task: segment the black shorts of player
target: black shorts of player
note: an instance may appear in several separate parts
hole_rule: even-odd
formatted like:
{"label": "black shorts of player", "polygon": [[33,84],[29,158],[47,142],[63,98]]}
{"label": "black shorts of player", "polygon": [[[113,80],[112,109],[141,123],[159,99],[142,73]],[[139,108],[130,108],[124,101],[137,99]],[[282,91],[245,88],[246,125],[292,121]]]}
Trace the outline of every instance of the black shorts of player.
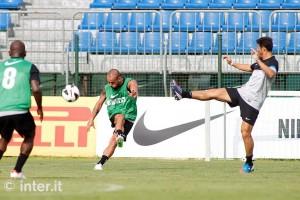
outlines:
{"label": "black shorts of player", "polygon": [[231,103],[229,102],[227,103],[231,106],[229,107],[234,107],[239,106],[241,115],[240,115],[244,121],[252,125],[252,126],[255,124],[259,111],[248,104],[244,101],[237,90],[237,88],[226,88],[226,90],[231,99]]}
{"label": "black shorts of player", "polygon": [[[126,120],[125,119],[124,128],[124,133],[123,133],[125,137],[124,140],[125,142],[127,138],[127,136],[132,128],[134,123],[130,121]],[[114,128],[115,126],[114,121],[113,123],[113,118],[110,119],[111,123],[111,127]]]}
{"label": "black shorts of player", "polygon": [[20,136],[27,138],[30,138],[34,137],[35,132],[35,128],[36,126],[33,118],[30,112],[26,112],[28,113],[12,115],[0,117],[0,131],[1,137],[5,139],[6,141],[10,141],[12,137],[14,130],[16,130]]}

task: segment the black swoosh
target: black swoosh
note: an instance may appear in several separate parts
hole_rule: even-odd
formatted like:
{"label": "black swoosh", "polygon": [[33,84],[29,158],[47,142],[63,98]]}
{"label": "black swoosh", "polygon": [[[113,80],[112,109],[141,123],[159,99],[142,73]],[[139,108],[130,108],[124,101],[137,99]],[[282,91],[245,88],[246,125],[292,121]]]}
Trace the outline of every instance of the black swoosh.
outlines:
{"label": "black swoosh", "polygon": [[[145,112],[137,122],[133,131],[133,137],[136,143],[143,146],[147,146],[159,143],[170,138],[192,129],[205,123],[205,119],[204,118],[199,120],[197,120],[183,124],[159,130],[150,130],[145,127],[144,119],[146,112]],[[217,119],[218,118],[224,115],[225,114],[219,114],[217,115],[211,116],[211,120]],[[234,112],[230,110],[227,114],[231,112]]]}

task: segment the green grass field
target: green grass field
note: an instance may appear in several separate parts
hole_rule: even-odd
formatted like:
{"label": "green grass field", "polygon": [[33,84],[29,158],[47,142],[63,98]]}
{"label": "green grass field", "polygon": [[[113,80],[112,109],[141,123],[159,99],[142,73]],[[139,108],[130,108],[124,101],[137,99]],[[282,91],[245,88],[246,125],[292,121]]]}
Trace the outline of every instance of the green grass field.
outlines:
{"label": "green grass field", "polygon": [[[108,162],[104,171],[94,171],[93,168],[96,158],[46,158],[34,157],[29,159],[24,169],[25,175],[28,177],[22,182],[8,178],[9,171],[15,165],[15,158],[4,157],[0,162],[0,200],[15,199],[41,200],[54,199],[65,199],[69,200],[80,199],[114,199],[127,200],[168,199],[172,200],[177,199],[199,199],[208,200],[212,199],[221,200],[243,200],[247,199],[256,200],[287,200],[300,199],[300,161],[289,161],[259,160],[255,162],[256,168],[255,173],[249,174],[241,174],[239,171],[242,162],[238,160],[231,160],[227,161],[217,160],[213,160],[209,162],[198,160],[169,160],[145,159],[113,158]],[[55,186],[57,192],[53,191],[47,192],[31,191],[21,191],[25,184],[53,184],[59,181],[61,184],[62,193],[58,191],[59,188]],[[40,191],[45,191],[43,187]]]}

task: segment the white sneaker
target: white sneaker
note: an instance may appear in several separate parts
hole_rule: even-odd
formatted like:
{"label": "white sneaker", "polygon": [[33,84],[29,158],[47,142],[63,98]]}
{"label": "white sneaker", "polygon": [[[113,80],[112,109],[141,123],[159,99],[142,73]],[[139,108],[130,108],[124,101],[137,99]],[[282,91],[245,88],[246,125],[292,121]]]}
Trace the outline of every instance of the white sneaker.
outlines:
{"label": "white sneaker", "polygon": [[13,169],[10,173],[10,178],[23,179],[25,179],[26,178],[24,174],[21,172],[19,173],[14,170]]}
{"label": "white sneaker", "polygon": [[102,164],[96,164],[94,168],[94,170],[103,170],[103,168]]}

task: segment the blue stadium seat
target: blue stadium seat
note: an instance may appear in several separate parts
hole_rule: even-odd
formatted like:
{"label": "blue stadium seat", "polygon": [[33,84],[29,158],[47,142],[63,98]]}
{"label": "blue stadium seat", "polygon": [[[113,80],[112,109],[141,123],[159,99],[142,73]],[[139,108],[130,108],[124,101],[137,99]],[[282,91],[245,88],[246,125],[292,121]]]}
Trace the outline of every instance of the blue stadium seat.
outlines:
{"label": "blue stadium seat", "polygon": [[70,45],[72,51],[75,51],[76,49],[75,36],[78,36],[78,51],[85,52],[89,51],[92,47],[93,43],[93,39],[92,34],[91,32],[84,31],[86,32],[78,32],[74,34],[71,46]]}
{"label": "blue stadium seat", "polygon": [[121,32],[119,38],[119,45],[117,51],[118,52],[121,54],[125,54],[136,53],[138,52],[138,49],[141,44],[139,34],[138,32]]}
{"label": "blue stadium seat", "polygon": [[169,37],[169,44],[171,49],[172,54],[176,54],[185,53],[188,46],[188,33],[186,32],[172,32],[171,35],[171,41]]}
{"label": "blue stadium seat", "polygon": [[100,53],[109,54],[113,52],[117,51],[117,47],[118,47],[117,43],[116,34],[115,32],[98,32],[96,36],[96,38],[92,48],[91,47],[91,52]]}
{"label": "blue stadium seat", "polygon": [[[255,13],[249,13],[249,25],[247,26],[247,30],[250,31],[259,31],[259,24],[261,24],[262,31],[268,31],[269,29],[269,19],[271,12],[272,11],[266,10],[261,10],[263,11],[259,11],[259,15],[260,14],[260,16],[257,14]],[[261,16],[261,20],[260,22],[260,17]]]}
{"label": "blue stadium seat", "polygon": [[237,53],[250,54],[251,52],[251,48],[256,49],[257,45],[256,41],[259,37],[259,32],[245,32],[241,33],[241,38],[239,42],[238,43],[237,50],[236,48]]}
{"label": "blue stadium seat", "polygon": [[[222,32],[222,51],[225,53],[234,53],[238,43],[237,40],[237,36],[236,32]],[[212,48],[213,53],[217,53],[218,51],[218,43],[219,45],[218,37],[216,37],[215,42],[213,44],[213,50]]]}
{"label": "blue stadium seat", "polygon": [[194,31],[198,29],[200,24],[200,16],[198,12],[181,12],[183,13],[179,13],[179,18],[178,23],[176,23],[173,25],[174,31]]}
{"label": "blue stadium seat", "polygon": [[161,7],[163,9],[183,9],[185,4],[185,0],[162,0]]}
{"label": "blue stadium seat", "polygon": [[113,8],[116,9],[135,9],[136,7],[137,1],[135,0],[115,0],[115,2],[113,4]]}
{"label": "blue stadium seat", "polygon": [[210,0],[187,0],[186,4],[185,5],[186,8],[189,9],[206,9],[210,6],[209,5]]}
{"label": "blue stadium seat", "polygon": [[249,17],[248,13],[240,12],[229,12],[227,16],[227,20],[225,20],[225,24],[221,26],[224,31],[242,31],[246,28],[249,23],[249,21],[248,17]]}
{"label": "blue stadium seat", "polygon": [[113,31],[123,31],[128,29],[129,21],[129,13],[109,13],[105,24],[104,25],[104,30]]}
{"label": "blue stadium seat", "polygon": [[169,26],[170,22],[170,19],[169,21],[170,16],[173,11],[163,10],[161,11],[160,12],[160,16],[156,14],[155,15],[154,24],[153,26],[155,30],[159,30],[160,26],[160,17],[162,17],[162,30],[165,32],[169,31],[170,25]]}
{"label": "blue stadium seat", "polygon": [[196,32],[192,34],[192,38],[191,43],[188,48],[188,52],[191,54],[196,53],[209,53],[212,46],[213,36],[214,35],[210,32]]}
{"label": "blue stadium seat", "polygon": [[287,52],[290,53],[300,53],[300,32],[291,32],[289,43],[287,48]]}
{"label": "blue stadium seat", "polygon": [[295,29],[297,22],[297,17],[296,13],[282,12],[278,12],[280,13],[274,13],[273,16],[274,20],[272,20],[272,30],[277,31],[290,31]]}
{"label": "blue stadium seat", "polygon": [[140,13],[132,13],[131,19],[129,27],[130,32],[131,31],[149,31],[154,29],[152,29],[154,21],[153,18],[154,17],[153,15],[154,13],[147,12],[143,13],[142,12]]}
{"label": "blue stadium seat", "polygon": [[161,36],[160,32],[145,32],[143,37],[142,42],[138,49],[139,53],[143,53],[158,54],[160,53],[161,39],[162,36]]}
{"label": "blue stadium seat", "polygon": [[233,4],[233,8],[238,9],[254,9],[256,8],[258,3],[259,3],[259,0],[235,0],[237,1]]}
{"label": "blue stadium seat", "polygon": [[279,9],[281,8],[281,4],[282,4],[284,0],[260,0],[260,3],[257,4],[257,8],[260,9]]}
{"label": "blue stadium seat", "polygon": [[11,19],[11,17],[9,13],[0,13],[0,30],[2,31],[6,30],[12,26]]}
{"label": "blue stadium seat", "polygon": [[285,0],[283,4],[282,2],[282,8],[285,9],[300,9],[300,0]]}
{"label": "blue stadium seat", "polygon": [[236,0],[212,0],[210,4],[209,2],[209,8],[214,9],[228,9],[232,8],[232,6],[235,1]]}
{"label": "blue stadium seat", "polygon": [[22,6],[24,2],[22,1],[24,0],[1,0],[0,3],[0,8],[3,9],[20,9]]}
{"label": "blue stadium seat", "polygon": [[273,53],[284,53],[284,52],[286,49],[286,33],[284,32],[271,32],[271,37],[273,40]]}
{"label": "blue stadium seat", "polygon": [[112,8],[114,0],[95,0],[90,4],[90,8]]}
{"label": "blue stadium seat", "polygon": [[205,14],[204,12],[203,22],[204,23],[200,25],[199,30],[210,31],[217,31],[221,30],[221,25],[224,24],[224,17],[223,13],[210,12],[206,12]]}
{"label": "blue stadium seat", "polygon": [[104,22],[104,13],[84,13],[82,21],[80,25],[79,24],[79,29],[99,29],[103,28]]}
{"label": "blue stadium seat", "polygon": [[161,4],[162,0],[139,0],[137,3],[137,8],[142,9],[159,9]]}

